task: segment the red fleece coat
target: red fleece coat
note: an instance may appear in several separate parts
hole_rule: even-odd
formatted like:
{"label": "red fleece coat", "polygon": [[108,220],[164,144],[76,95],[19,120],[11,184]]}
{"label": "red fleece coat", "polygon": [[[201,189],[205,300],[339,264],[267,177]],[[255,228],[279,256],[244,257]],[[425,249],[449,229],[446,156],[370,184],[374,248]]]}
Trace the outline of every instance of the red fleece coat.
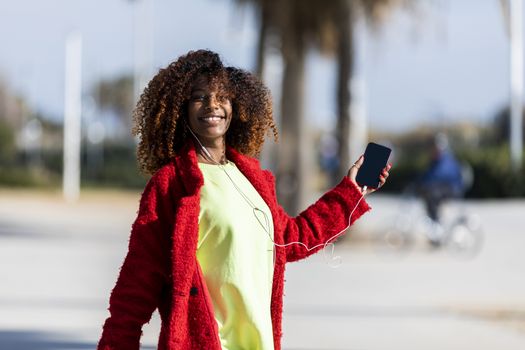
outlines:
{"label": "red fleece coat", "polygon": [[[128,251],[115,287],[110,296],[110,316],[104,323],[102,336],[98,345],[98,350],[139,350],[143,324],[149,321],[154,310],[158,307],[162,322],[158,345],[160,350],[217,350],[221,349],[212,303],[196,255],[200,193],[204,180],[197,163],[197,156],[193,145],[190,141],[174,160],[160,169],[149,181],[142,195],[138,215],[132,227]],[[335,187],[295,218],[289,217],[276,200],[274,176],[268,170],[261,170],[259,162],[255,159],[242,155],[232,148],[227,147],[227,156],[249,180],[270,208],[273,218],[275,242],[281,244],[299,241],[310,247],[322,243],[346,227],[351,212],[361,195],[357,187],[346,177]],[[275,350],[281,350],[282,309],[285,263],[302,259],[318,251],[322,247],[309,252],[300,245],[294,244],[285,248],[277,247],[272,291],[271,312]],[[351,218],[353,222],[371,207],[362,199]]]}

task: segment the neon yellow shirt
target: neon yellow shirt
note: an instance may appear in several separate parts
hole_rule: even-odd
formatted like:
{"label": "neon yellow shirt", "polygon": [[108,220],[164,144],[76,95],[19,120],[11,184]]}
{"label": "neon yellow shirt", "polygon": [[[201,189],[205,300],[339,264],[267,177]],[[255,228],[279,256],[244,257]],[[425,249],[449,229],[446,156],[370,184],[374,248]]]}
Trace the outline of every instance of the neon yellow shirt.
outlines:
{"label": "neon yellow shirt", "polygon": [[[270,308],[272,288],[274,247],[272,242],[273,238],[273,224],[271,212],[265,202],[248,180],[238,169],[232,161],[222,166],[199,163],[205,181],[200,193],[199,238],[197,255],[214,307],[215,316],[218,326],[222,349],[233,350],[247,349],[252,350],[274,350]],[[259,212],[254,212],[240,192],[244,194],[254,205],[265,213],[267,218]]]}

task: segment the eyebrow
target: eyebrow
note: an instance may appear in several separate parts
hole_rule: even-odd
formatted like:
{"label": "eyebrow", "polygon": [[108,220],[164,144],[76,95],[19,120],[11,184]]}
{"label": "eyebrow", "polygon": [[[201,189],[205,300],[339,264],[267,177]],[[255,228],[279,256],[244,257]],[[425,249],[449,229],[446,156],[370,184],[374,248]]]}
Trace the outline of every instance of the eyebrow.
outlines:
{"label": "eyebrow", "polygon": [[[199,92],[205,93],[209,93],[211,92],[210,89],[206,89],[206,87],[194,87],[193,89],[192,87],[191,94],[193,94]],[[228,92],[227,90],[223,88],[219,88],[217,92],[219,95],[222,94],[227,94]]]}

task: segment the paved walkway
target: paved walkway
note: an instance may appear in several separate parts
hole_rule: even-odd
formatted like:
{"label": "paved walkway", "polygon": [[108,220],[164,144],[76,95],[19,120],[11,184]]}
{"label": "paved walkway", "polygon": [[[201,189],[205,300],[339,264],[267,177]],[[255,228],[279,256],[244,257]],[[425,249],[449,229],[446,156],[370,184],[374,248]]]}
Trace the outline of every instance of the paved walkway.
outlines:
{"label": "paved walkway", "polygon": [[[525,201],[468,202],[465,207],[480,216],[485,234],[484,248],[474,258],[464,259],[440,250],[431,250],[424,244],[417,244],[401,255],[384,251],[380,235],[392,222],[392,217],[400,204],[399,199],[376,194],[368,198],[373,209],[335,250],[342,257],[342,265],[332,269],[321,253],[301,263],[290,264],[287,269],[283,340],[284,349],[365,349],[369,350],[416,349],[494,349],[525,350],[525,229]],[[107,300],[126,251],[130,227],[138,206],[139,193],[100,192],[84,195],[81,201],[73,206],[63,203],[58,195],[0,191],[0,349],[10,350],[93,349],[99,337],[103,320],[107,317]],[[144,327],[143,349],[154,349],[159,329],[158,316],[154,315],[152,322]]]}

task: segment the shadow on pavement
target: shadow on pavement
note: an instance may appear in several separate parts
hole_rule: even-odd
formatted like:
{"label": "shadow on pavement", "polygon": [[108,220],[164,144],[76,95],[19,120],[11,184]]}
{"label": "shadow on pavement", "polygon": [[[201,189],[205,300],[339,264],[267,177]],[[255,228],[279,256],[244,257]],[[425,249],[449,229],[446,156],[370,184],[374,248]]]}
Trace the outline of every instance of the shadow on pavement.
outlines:
{"label": "shadow on pavement", "polygon": [[[0,330],[0,349],[5,350],[71,350],[92,349],[96,349],[96,343],[75,341],[61,334],[37,331],[30,331],[4,330]],[[142,346],[141,349],[148,350],[153,350],[155,347],[147,346]]]}
{"label": "shadow on pavement", "polygon": [[[24,225],[24,226],[14,223],[5,222],[4,220],[0,219],[0,238],[13,238],[36,239],[59,238],[61,237],[59,233],[64,230],[53,229],[48,227],[47,229],[40,226],[36,226]],[[67,236],[62,233],[62,237],[67,237]]]}
{"label": "shadow on pavement", "polygon": [[35,331],[0,330],[0,349],[11,350],[57,350],[66,349],[70,350],[83,349],[94,349],[97,344],[72,341],[58,334]]}

